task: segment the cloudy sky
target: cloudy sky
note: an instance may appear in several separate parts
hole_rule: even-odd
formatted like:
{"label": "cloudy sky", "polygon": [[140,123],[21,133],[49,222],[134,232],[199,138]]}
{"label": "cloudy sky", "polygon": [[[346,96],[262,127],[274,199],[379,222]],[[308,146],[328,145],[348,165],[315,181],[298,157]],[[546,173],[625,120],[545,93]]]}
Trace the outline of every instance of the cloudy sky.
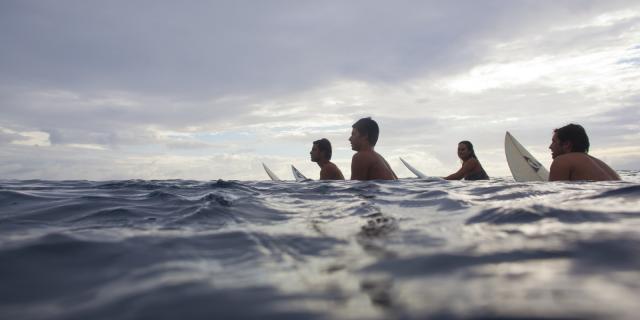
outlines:
{"label": "cloudy sky", "polygon": [[289,165],[293,164],[310,177],[318,178],[319,168],[308,160],[312,141],[326,136],[334,146],[334,161],[349,177],[351,155],[348,139],[353,121],[369,115],[382,127],[377,151],[384,155],[401,178],[411,176],[398,159],[402,157],[429,175],[447,175],[460,167],[456,154],[458,140],[471,140],[485,169],[493,176],[510,176],[504,153],[504,132],[509,131],[547,167],[551,159],[548,147],[553,129],[571,122],[583,124],[591,137],[591,153],[619,169],[640,169],[640,1],[568,1],[236,1],[125,1],[61,0],[57,1],[0,0],[0,179],[214,179],[267,180],[261,165],[263,161],[283,178],[291,179]]}

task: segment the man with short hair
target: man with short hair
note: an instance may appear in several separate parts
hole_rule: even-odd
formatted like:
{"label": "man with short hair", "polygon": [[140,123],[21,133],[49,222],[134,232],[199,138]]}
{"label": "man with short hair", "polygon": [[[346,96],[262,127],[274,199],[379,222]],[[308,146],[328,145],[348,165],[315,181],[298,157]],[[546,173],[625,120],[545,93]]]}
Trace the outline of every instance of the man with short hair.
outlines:
{"label": "man with short hair", "polygon": [[560,128],[555,129],[549,149],[551,149],[553,161],[551,165],[549,179],[550,181],[573,180],[592,180],[597,181],[616,180],[620,180],[619,176],[615,171],[602,161],[587,154],[589,149],[589,140],[585,130],[582,126],[575,124],[570,124]]}
{"label": "man with short hair", "polygon": [[320,180],[344,180],[344,177],[342,173],[339,169],[334,163],[330,162],[332,155],[332,150],[331,143],[326,138],[322,138],[322,139],[314,141],[311,151],[310,150],[311,161],[315,162],[319,165],[321,169],[320,174]]}
{"label": "man with short hair", "polygon": [[351,143],[352,150],[356,151],[352,158],[351,173],[351,180],[396,180],[397,177],[385,159],[374,150],[379,134],[379,128],[376,122],[369,117],[358,120],[354,125],[353,123],[351,136],[349,140]]}

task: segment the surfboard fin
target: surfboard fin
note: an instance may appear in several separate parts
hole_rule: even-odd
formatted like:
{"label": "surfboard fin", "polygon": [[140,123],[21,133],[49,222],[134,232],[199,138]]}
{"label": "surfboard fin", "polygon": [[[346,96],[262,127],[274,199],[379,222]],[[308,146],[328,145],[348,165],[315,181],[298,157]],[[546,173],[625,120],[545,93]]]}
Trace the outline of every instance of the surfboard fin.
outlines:
{"label": "surfboard fin", "polygon": [[423,173],[412,166],[410,164],[400,157],[401,162],[414,174],[419,178],[426,179],[424,178],[428,178],[428,176]]}
{"label": "surfboard fin", "polygon": [[275,173],[272,172],[266,165],[267,164],[262,163],[263,167],[265,171],[271,179],[271,180],[276,181],[280,181],[280,180]]}
{"label": "surfboard fin", "polygon": [[308,180],[299,170],[292,165],[291,166],[293,175],[296,181],[301,181]]}

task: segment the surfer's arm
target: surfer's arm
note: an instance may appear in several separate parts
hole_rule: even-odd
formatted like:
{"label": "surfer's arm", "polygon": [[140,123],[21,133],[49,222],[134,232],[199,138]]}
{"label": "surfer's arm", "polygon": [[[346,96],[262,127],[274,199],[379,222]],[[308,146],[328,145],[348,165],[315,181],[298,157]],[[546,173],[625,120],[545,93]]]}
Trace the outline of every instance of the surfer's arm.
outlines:
{"label": "surfer's arm", "polygon": [[351,172],[351,180],[368,180],[368,164],[365,157],[358,153],[357,153],[352,157]]}
{"label": "surfer's arm", "polygon": [[477,160],[476,160],[472,158],[464,162],[461,168],[456,172],[446,177],[444,177],[444,179],[449,180],[460,180],[462,179],[473,171],[476,165]]}
{"label": "surfer's arm", "polygon": [[336,165],[335,180],[345,180],[345,179],[342,173],[339,168],[338,169]]}
{"label": "surfer's arm", "polygon": [[396,179],[397,181],[398,177],[397,176],[391,167],[386,160],[387,159],[382,158],[384,162],[384,163],[388,169],[391,173],[395,180]]}
{"label": "surfer's arm", "polygon": [[455,173],[452,174],[446,177],[444,177],[444,179],[449,180],[461,180],[465,176],[462,167],[460,170]]}

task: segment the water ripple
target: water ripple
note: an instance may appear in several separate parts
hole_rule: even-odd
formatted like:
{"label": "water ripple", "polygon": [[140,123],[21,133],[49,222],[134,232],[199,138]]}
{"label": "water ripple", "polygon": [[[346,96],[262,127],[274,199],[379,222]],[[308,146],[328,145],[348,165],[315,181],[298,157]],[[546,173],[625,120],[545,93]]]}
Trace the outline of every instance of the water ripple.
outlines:
{"label": "water ripple", "polygon": [[6,319],[44,319],[235,318],[410,319],[525,318],[634,319],[640,311],[637,301],[640,296],[640,235],[640,189],[637,171],[623,171],[624,182],[521,183],[505,178],[472,182],[431,179],[405,179],[387,182],[369,181],[223,181],[164,180],[86,181],[0,180],[0,314]]}

